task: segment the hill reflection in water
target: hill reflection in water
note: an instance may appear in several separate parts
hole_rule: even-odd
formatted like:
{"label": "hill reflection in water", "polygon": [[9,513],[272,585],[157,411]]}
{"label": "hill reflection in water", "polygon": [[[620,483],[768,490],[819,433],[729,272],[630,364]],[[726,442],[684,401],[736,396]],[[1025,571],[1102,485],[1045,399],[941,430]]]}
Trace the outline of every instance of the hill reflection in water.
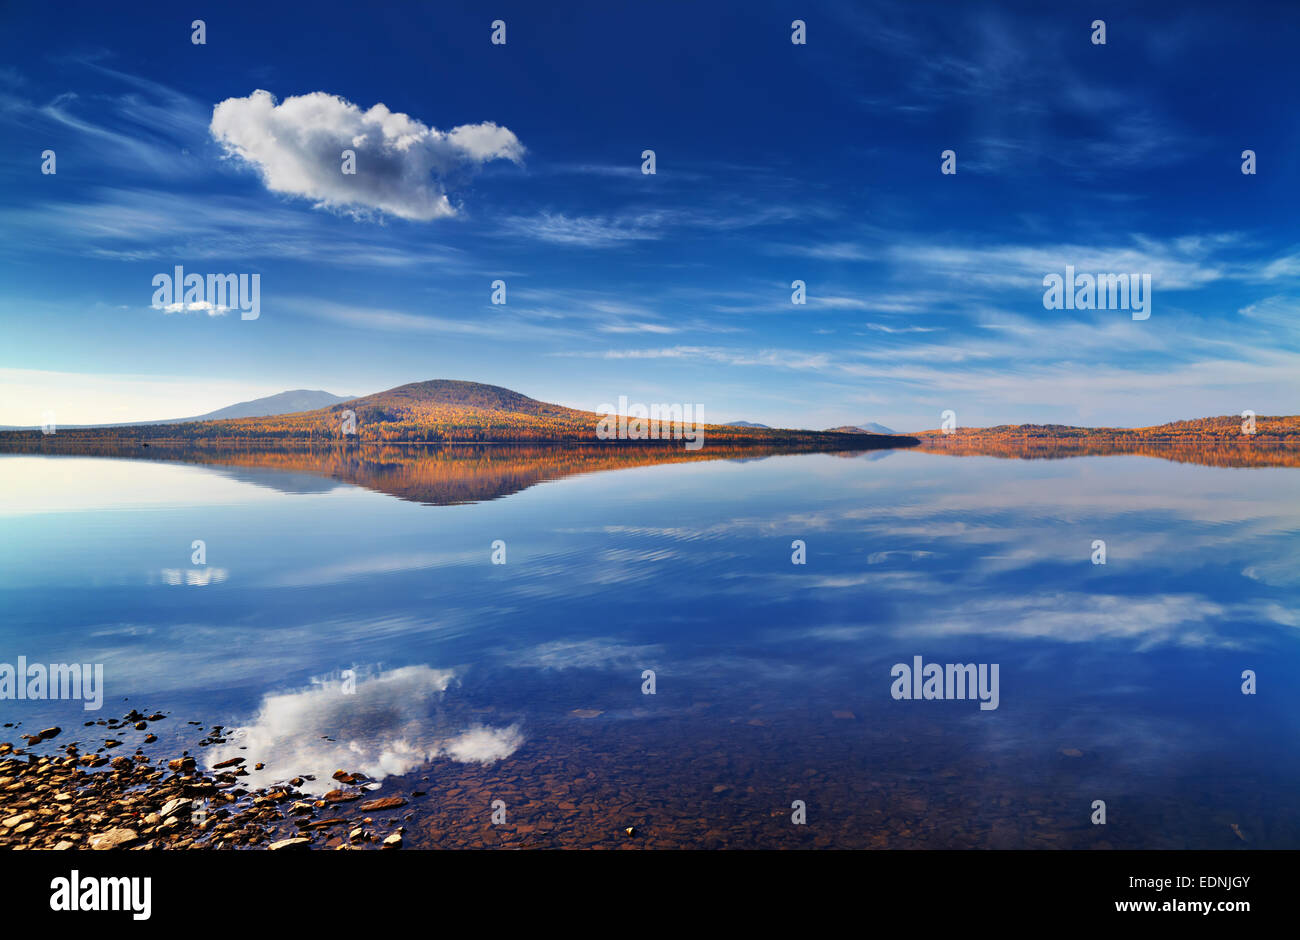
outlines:
{"label": "hill reflection in water", "polygon": [[1248,468],[1271,467],[1300,467],[1300,446],[1287,443],[1248,442],[1146,443],[1123,441],[1085,441],[1030,439],[1013,440],[930,437],[923,438],[919,449],[925,452],[958,456],[989,456],[1008,459],[1057,459],[1098,456],[1146,456],[1177,462],[1217,467]]}
{"label": "hill reflection in water", "polygon": [[[828,452],[824,446],[710,445],[695,451],[660,445],[597,444],[333,445],[324,447],[239,445],[221,442],[154,443],[147,448],[134,441],[61,441],[54,436],[44,440],[0,441],[0,452],[95,457],[199,464],[223,470],[236,479],[290,493],[320,492],[329,489],[328,479],[428,505],[456,505],[503,498],[543,482],[581,474],[664,464],[726,460],[757,460],[784,455]],[[891,450],[851,448],[829,452],[845,458],[886,456]]]}
{"label": "hill reflection in water", "polygon": [[[269,445],[210,441],[153,442],[149,447],[129,440],[81,440],[51,436],[47,438],[0,438],[0,453],[82,456],[199,464],[223,470],[235,479],[289,493],[323,492],[332,488],[328,481],[367,488],[402,499],[430,505],[457,505],[501,498],[546,481],[588,473],[674,463],[760,460],[791,454],[828,453],[848,459],[882,459],[895,451],[891,448],[861,448],[860,439],[837,450],[811,444],[753,445],[711,444],[692,452],[678,446],[625,444],[397,444]],[[1135,455],[1206,466],[1239,468],[1300,467],[1300,446],[1254,442],[1151,443],[984,439],[924,437],[918,450],[936,454],[1030,460]]]}

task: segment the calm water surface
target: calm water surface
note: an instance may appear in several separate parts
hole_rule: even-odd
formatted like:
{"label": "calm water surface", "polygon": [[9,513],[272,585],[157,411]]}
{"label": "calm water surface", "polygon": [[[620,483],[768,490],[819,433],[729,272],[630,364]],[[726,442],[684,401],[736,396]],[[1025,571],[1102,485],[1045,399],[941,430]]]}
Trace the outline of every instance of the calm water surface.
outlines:
{"label": "calm water surface", "polygon": [[[0,701],[0,716],[27,729],[120,715],[133,705],[173,715],[153,728],[174,748],[196,747],[194,720],[238,728],[226,743],[198,749],[209,763],[236,754],[267,764],[254,783],[313,772],[322,791],[334,769],[360,770],[411,801],[407,843],[419,846],[945,847],[1299,848],[1300,469],[1211,467],[1129,455],[1027,460],[891,451],[689,461],[566,475],[581,465],[531,452],[446,467],[437,455],[320,462],[210,462],[0,454],[0,662],[103,663],[107,690],[102,713],[68,702]],[[976,701],[894,701],[891,666],[924,662],[1000,664],[999,708],[981,711]],[[491,800],[507,804],[507,825],[491,826]],[[1245,669],[1258,673],[1258,694],[1241,694]],[[807,825],[791,824],[793,801],[807,804]],[[1107,824],[1091,824],[1094,800],[1106,801]],[[1095,539],[1106,541],[1107,564],[1091,563]],[[191,563],[193,540],[205,541],[206,565]],[[806,565],[791,564],[795,539],[806,542]],[[643,671],[655,671],[656,695],[643,694]],[[492,564],[494,540],[505,543],[506,564]]]}

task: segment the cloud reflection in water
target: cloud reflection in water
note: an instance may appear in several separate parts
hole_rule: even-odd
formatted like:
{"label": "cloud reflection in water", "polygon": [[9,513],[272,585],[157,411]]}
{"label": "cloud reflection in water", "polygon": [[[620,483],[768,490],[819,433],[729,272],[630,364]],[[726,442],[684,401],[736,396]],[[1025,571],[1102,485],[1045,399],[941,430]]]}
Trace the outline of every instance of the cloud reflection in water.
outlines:
{"label": "cloud reflection in water", "polygon": [[[337,676],[314,681],[307,689],[265,695],[253,723],[231,731],[225,744],[210,750],[209,764],[233,757],[246,757],[249,773],[243,785],[257,788],[298,775],[316,776],[301,787],[307,793],[320,794],[339,786],[330,776],[338,769],[363,773],[375,781],[409,772],[441,756],[459,762],[491,763],[509,757],[524,741],[518,726],[488,727],[476,722],[458,720],[444,702],[445,694],[454,681],[454,671],[416,665],[356,677],[354,691],[346,692],[346,681]],[[262,772],[251,769],[259,761],[266,765]]]}

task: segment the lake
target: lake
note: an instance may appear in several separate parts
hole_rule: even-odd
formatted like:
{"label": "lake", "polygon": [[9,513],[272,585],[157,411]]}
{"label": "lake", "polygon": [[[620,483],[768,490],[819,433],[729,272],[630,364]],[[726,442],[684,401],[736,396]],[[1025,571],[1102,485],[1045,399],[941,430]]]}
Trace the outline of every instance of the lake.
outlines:
{"label": "lake", "polygon": [[[823,453],[571,447],[356,447],[317,451],[105,447],[81,455],[38,444],[0,459],[0,662],[103,664],[103,709],[88,712],[81,701],[0,700],[5,739],[55,723],[94,744],[82,723],[157,708],[171,717],[151,727],[163,749],[188,749],[209,764],[236,754],[266,765],[248,779],[260,784],[311,773],[306,789],[324,792],[337,768],[366,773],[382,795],[403,794],[410,847],[1300,848],[1296,782],[1300,761],[1300,470],[1292,458],[1271,466],[1129,454],[1038,459],[905,450]],[[952,670],[924,696],[921,677],[897,677],[928,663],[996,668],[996,697],[952,696]],[[197,721],[234,730],[206,747]]]}

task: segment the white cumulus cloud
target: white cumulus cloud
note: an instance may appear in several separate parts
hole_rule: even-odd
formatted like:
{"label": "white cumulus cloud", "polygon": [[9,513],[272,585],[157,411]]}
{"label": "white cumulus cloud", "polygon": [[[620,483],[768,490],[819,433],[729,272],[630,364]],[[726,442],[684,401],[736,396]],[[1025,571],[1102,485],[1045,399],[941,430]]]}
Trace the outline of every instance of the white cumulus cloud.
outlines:
{"label": "white cumulus cloud", "polygon": [[[447,197],[447,187],[454,178],[497,158],[521,163],[525,149],[513,132],[492,122],[457,126],[445,132],[379,103],[365,110],[338,96],[322,92],[289,97],[278,103],[270,92],[258,90],[246,97],[226,99],[215,106],[210,126],[211,135],[233,156],[257,168],[269,190],[314,200],[318,207],[351,211],[377,211],[422,222],[456,214],[457,209]],[[355,174],[343,173],[343,150],[355,153]]]}

